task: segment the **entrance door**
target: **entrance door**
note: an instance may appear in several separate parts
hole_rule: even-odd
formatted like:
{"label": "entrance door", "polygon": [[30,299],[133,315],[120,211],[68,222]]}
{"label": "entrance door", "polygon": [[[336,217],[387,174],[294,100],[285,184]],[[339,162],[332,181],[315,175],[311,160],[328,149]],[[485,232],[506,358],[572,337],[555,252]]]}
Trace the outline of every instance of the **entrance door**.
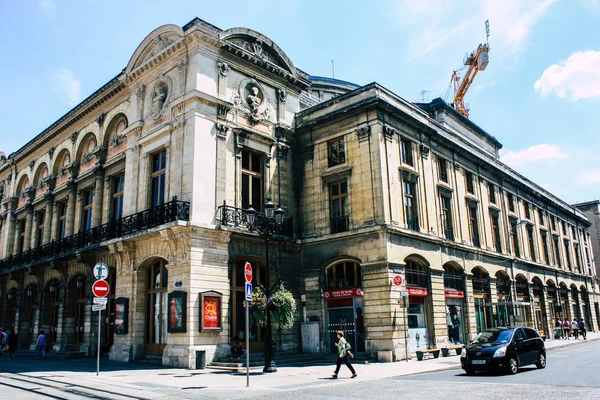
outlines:
{"label": "entrance door", "polygon": [[147,281],[147,300],[146,307],[147,313],[146,320],[145,353],[153,355],[162,355],[167,339],[167,295],[168,273],[166,266],[167,260],[159,260],[149,267]]}
{"label": "entrance door", "polygon": [[356,349],[355,334],[354,311],[352,307],[347,308],[330,308],[328,311],[328,328],[330,343],[330,352],[337,352],[337,348],[335,344],[337,341],[337,331],[342,331],[347,342],[351,345],[352,349]]}
{"label": "entrance door", "polygon": [[106,353],[110,352],[110,349],[114,342],[114,334],[115,312],[115,306],[114,302],[115,298],[116,278],[116,271],[114,268],[110,268],[107,280],[109,284],[110,290],[108,297],[106,318],[105,317],[102,329],[101,352]]}
{"label": "entrance door", "polygon": [[85,320],[86,301],[85,290],[85,283],[83,279],[77,280],[77,299],[75,309],[75,348],[79,349],[82,344],[84,340]]}
{"label": "entrance door", "polygon": [[[238,339],[245,343],[245,308],[244,304],[245,298],[245,282],[244,271],[245,261],[241,260],[236,260],[233,265],[231,285],[232,302],[232,318],[231,341]],[[266,332],[266,328],[254,325],[250,327],[250,352],[260,352],[264,351],[264,336]],[[251,262],[253,271],[252,284],[254,289],[259,284],[264,287],[266,284],[266,270],[264,266],[259,265],[255,262]]]}
{"label": "entrance door", "polygon": [[475,310],[476,323],[477,333],[479,333],[486,329],[488,325],[486,314],[486,302],[484,298],[478,298],[474,298]]}

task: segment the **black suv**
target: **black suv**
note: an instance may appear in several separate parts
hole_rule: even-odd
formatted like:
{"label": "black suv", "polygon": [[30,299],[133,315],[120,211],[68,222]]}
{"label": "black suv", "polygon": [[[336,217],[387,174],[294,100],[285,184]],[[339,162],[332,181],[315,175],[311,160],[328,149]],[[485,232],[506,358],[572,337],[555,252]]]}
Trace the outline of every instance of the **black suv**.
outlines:
{"label": "black suv", "polygon": [[520,367],[534,363],[539,368],[546,368],[546,352],[544,342],[534,329],[527,327],[500,327],[488,329],[482,332],[461,351],[461,368],[469,375],[479,371],[502,370],[515,375]]}

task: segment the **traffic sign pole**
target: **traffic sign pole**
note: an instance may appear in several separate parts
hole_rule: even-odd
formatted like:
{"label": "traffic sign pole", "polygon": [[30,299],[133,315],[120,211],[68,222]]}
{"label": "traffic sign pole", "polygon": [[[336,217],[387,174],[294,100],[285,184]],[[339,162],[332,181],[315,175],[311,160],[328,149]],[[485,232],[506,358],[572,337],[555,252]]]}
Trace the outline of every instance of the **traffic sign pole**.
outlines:
{"label": "traffic sign pole", "polygon": [[252,267],[250,263],[246,261],[245,268],[245,278],[246,282],[245,287],[245,324],[246,346],[246,367],[247,383],[247,387],[249,387],[249,364],[250,360],[249,351],[249,304],[252,299]]}
{"label": "traffic sign pole", "polygon": [[101,316],[102,312],[100,309],[98,312],[98,336],[97,355],[97,376],[99,375],[100,357],[100,345],[101,325]]}

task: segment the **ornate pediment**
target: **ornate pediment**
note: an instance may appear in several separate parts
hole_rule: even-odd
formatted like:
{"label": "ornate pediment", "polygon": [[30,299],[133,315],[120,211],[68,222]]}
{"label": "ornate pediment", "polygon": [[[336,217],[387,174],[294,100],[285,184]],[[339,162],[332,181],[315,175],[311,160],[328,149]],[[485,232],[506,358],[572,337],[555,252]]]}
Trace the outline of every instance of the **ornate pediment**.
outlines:
{"label": "ornate pediment", "polygon": [[135,70],[166,51],[183,37],[183,32],[180,27],[173,25],[163,25],[150,33],[138,47],[131,58],[126,68],[126,73],[129,74]]}

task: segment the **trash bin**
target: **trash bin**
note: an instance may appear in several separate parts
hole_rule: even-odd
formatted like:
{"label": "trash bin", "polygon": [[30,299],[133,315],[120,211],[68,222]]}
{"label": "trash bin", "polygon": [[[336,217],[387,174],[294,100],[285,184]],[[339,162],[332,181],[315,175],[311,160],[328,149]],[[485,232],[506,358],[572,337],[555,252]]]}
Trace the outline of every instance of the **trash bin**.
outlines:
{"label": "trash bin", "polygon": [[206,356],[205,351],[196,351],[196,369],[205,369],[206,367]]}

